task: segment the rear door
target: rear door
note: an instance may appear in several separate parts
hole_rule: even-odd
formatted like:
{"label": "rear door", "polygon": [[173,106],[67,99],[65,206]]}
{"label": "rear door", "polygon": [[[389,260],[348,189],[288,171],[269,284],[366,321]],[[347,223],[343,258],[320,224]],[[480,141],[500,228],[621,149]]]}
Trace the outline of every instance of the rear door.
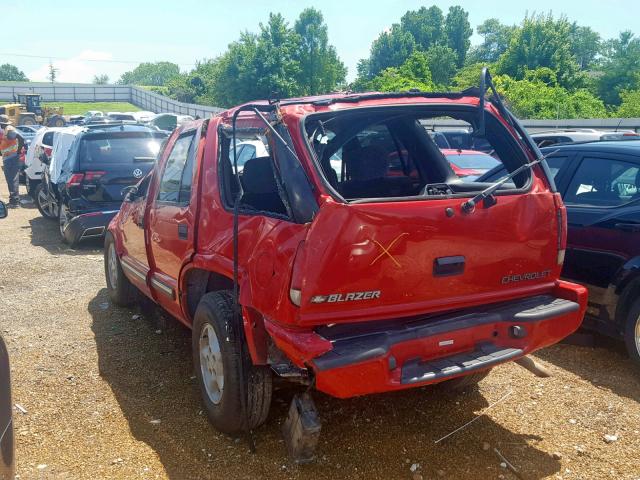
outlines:
{"label": "rear door", "polygon": [[190,259],[193,252],[194,238],[194,222],[196,206],[196,199],[192,192],[195,159],[198,149],[199,129],[189,128],[177,132],[165,151],[158,173],[159,177],[155,184],[154,197],[150,205],[148,217],[149,252],[151,264],[151,288],[160,304],[176,316],[181,316],[178,294],[178,280],[182,265]]}
{"label": "rear door", "polygon": [[589,314],[608,321],[608,313],[603,307],[606,303],[606,291],[619,269],[630,259],[640,254],[640,205],[633,201],[640,198],[639,184],[640,158],[599,152],[578,154],[576,160],[577,166],[571,178],[566,179],[563,195],[568,217],[568,241],[563,273],[566,278],[586,285],[589,289]]}

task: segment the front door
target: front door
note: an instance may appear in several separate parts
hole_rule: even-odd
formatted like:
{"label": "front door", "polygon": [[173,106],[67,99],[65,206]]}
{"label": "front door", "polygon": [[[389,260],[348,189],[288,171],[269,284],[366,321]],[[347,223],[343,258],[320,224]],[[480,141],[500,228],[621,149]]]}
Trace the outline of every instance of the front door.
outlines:
{"label": "front door", "polygon": [[161,177],[155,183],[154,197],[148,213],[148,235],[151,269],[150,286],[160,304],[177,317],[181,317],[178,286],[179,275],[183,265],[192,257],[194,242],[194,233],[193,229],[196,204],[192,199],[192,188],[194,173],[194,165],[200,130],[186,129],[176,132],[172,142],[168,144],[161,166]]}

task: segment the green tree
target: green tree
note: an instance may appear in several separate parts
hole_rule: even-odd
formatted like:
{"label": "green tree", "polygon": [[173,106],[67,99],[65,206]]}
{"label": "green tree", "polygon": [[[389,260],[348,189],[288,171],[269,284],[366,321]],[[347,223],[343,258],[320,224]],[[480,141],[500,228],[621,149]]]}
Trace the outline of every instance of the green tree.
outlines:
{"label": "green tree", "polygon": [[347,70],[340,60],[334,47],[328,44],[328,30],[321,12],[313,8],[306,8],[300,15],[294,26],[294,31],[299,35],[299,43],[297,57],[300,67],[299,83],[303,94],[308,95],[331,92],[339,85],[344,84]]}
{"label": "green tree", "polygon": [[452,83],[458,90],[463,90],[472,87],[478,87],[480,83],[480,78],[483,67],[487,66],[493,72],[491,65],[487,65],[484,63],[476,63],[464,66],[462,69],[458,70],[453,78]]}
{"label": "green tree", "polygon": [[371,81],[369,86],[372,90],[384,92],[392,92],[407,91],[412,89],[416,89],[422,91],[431,91],[435,89],[435,85],[432,81],[426,54],[422,52],[414,52],[407,60],[404,64],[399,67],[391,67],[386,69]]}
{"label": "green tree", "polygon": [[478,46],[471,49],[468,60],[472,63],[495,63],[499,58],[507,49],[512,38],[518,27],[505,25],[495,18],[491,18],[486,20],[476,28],[477,33],[484,38],[482,43]]}
{"label": "green tree", "polygon": [[95,75],[92,82],[94,84],[100,85],[104,85],[109,83],[109,79],[108,75],[104,74],[100,74],[102,75]]}
{"label": "green tree", "polygon": [[616,110],[616,116],[624,118],[640,118],[640,90],[625,90],[620,93],[621,99],[621,103],[620,107]]}
{"label": "green tree", "polygon": [[570,91],[558,85],[550,85],[540,79],[552,80],[549,76],[550,70],[546,69],[539,73],[528,71],[526,79],[516,80],[506,75],[494,76],[494,82],[499,93],[503,95],[513,112],[521,118],[536,119],[563,118],[602,118],[607,116],[607,112],[602,101],[585,89],[578,89],[574,91]]}
{"label": "green tree", "polygon": [[162,61],[164,62],[148,62],[142,63],[132,70],[124,73],[118,81],[119,84],[134,85],[144,85],[163,86],[172,79],[180,75],[180,70],[178,65],[170,62]]}
{"label": "green tree", "polygon": [[257,38],[256,48],[253,66],[255,73],[255,88],[254,92],[258,98],[270,98],[274,95],[280,98],[285,98],[301,94],[302,89],[297,80],[300,76],[302,69],[297,57],[300,41],[298,36],[289,27],[281,14],[269,14],[269,21],[265,24],[260,24],[260,32]]}
{"label": "green tree", "polygon": [[445,20],[444,31],[448,46],[457,54],[457,66],[461,68],[464,64],[466,56],[470,46],[470,39],[473,33],[473,30],[470,25],[468,18],[468,13],[461,6],[451,6]]}
{"label": "green tree", "polygon": [[402,30],[411,34],[417,47],[422,50],[426,50],[433,46],[441,44],[443,40],[444,28],[444,16],[442,10],[435,5],[428,8],[422,6],[419,10],[413,11],[407,11],[403,16],[400,23]]}
{"label": "green tree", "polygon": [[51,61],[50,60],[48,67],[48,73],[47,77],[51,83],[55,83],[59,69],[55,67]]}
{"label": "green tree", "polygon": [[260,97],[257,93],[253,95],[255,83],[257,79],[254,65],[256,61],[257,43],[257,35],[245,32],[241,36],[239,40],[230,44],[227,51],[219,58],[214,67],[212,73],[214,80],[211,94],[215,100],[213,104],[224,107],[228,107]]}
{"label": "green tree", "polygon": [[7,63],[0,65],[0,81],[29,81],[23,71],[20,70],[15,66]]}
{"label": "green tree", "polygon": [[398,24],[394,24],[389,31],[384,32],[372,43],[369,61],[369,76],[374,77],[383,70],[390,67],[397,67],[403,64],[416,49],[416,43],[412,34],[404,29]]}
{"label": "green tree", "polygon": [[589,27],[578,26],[574,21],[570,28],[570,43],[571,51],[575,58],[581,71],[591,68],[594,64],[597,56],[600,52],[601,48],[601,38],[599,34]]}
{"label": "green tree", "polygon": [[578,80],[577,76],[578,66],[571,50],[571,26],[565,17],[555,20],[551,14],[541,14],[526,17],[519,28],[514,33],[507,49],[501,56],[497,65],[499,73],[508,75],[512,78],[522,80],[527,70],[534,70],[540,67],[547,67],[558,72],[558,82],[565,87],[572,87],[576,85]]}
{"label": "green tree", "polygon": [[442,45],[438,45],[430,48],[426,53],[426,57],[433,81],[442,88],[448,88],[451,83],[451,81],[457,70],[456,66],[458,60],[458,56],[454,50],[449,47]]}
{"label": "green tree", "polygon": [[628,30],[620,34],[619,38],[610,40],[604,43],[603,50],[603,59],[600,73],[597,79],[597,92],[607,105],[621,105],[621,91],[626,90],[635,90],[640,89],[640,39],[636,37]]}

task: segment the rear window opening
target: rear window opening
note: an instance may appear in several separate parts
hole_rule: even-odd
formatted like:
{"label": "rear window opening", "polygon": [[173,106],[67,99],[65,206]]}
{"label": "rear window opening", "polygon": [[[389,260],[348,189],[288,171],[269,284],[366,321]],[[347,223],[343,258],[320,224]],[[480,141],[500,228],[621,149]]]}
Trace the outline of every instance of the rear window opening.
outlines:
{"label": "rear window opening", "polygon": [[[487,172],[502,164],[510,172],[527,162],[527,158],[511,133],[491,114],[486,115],[485,135],[479,135],[475,128],[476,108],[441,109],[418,107],[405,108],[395,107],[357,109],[311,115],[304,120],[309,143],[327,183],[346,201],[365,201],[373,199],[395,199],[437,196],[469,196],[482,190],[491,184],[474,181]],[[525,188],[530,181],[530,173],[526,171],[514,177],[514,182],[499,188],[504,193]],[[454,123],[455,128],[442,127]]]}

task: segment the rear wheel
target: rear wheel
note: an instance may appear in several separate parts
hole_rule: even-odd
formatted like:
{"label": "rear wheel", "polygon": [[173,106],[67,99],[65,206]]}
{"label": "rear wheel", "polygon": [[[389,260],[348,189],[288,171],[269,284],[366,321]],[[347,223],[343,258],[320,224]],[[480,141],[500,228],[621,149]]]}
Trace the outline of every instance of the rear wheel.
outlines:
{"label": "rear wheel", "polygon": [[117,305],[122,306],[129,306],[135,302],[137,295],[137,289],[124,274],[116,251],[114,237],[108,232],[105,239],[104,260],[106,281],[110,299]]}
{"label": "rear wheel", "polygon": [[[238,331],[233,313],[234,303],[232,294],[226,291],[208,293],[202,297],[195,313],[192,342],[194,366],[200,387],[202,398],[210,420],[216,429],[229,434],[237,433],[248,428],[256,428],[266,421],[270,408],[272,392],[272,377],[270,368],[265,366],[253,366],[248,353],[242,332]],[[246,395],[245,401],[246,415],[242,408],[242,395]]]}
{"label": "rear wheel", "polygon": [[475,386],[482,380],[490,373],[491,369],[473,373],[442,382],[439,385],[446,390],[450,391],[455,392],[466,390]]}
{"label": "rear wheel", "polygon": [[637,299],[633,304],[627,316],[625,327],[624,338],[628,353],[631,359],[637,368],[640,368],[640,299]]}
{"label": "rear wheel", "polygon": [[44,218],[55,220],[59,217],[57,201],[56,203],[49,194],[45,184],[41,182],[36,187],[34,191],[34,200],[39,211]]}

